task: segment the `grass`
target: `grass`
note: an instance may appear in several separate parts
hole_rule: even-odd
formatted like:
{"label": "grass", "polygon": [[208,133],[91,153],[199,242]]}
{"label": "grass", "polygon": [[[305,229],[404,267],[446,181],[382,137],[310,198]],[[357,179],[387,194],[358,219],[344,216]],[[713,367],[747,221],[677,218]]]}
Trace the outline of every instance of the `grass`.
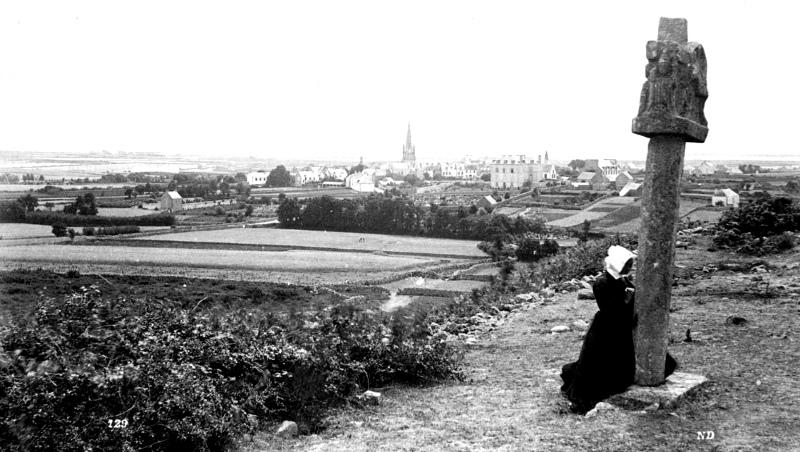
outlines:
{"label": "grass", "polygon": [[[286,313],[296,310],[318,310],[330,306],[345,297],[364,296],[363,307],[374,309],[380,307],[388,298],[387,291],[378,287],[358,285],[333,285],[326,289],[269,282],[160,276],[146,276],[123,274],[109,274],[70,272],[61,274],[41,269],[28,270],[17,270],[0,272],[0,312],[18,320],[31,318],[33,305],[43,297],[55,297],[74,292],[80,292],[80,288],[95,285],[104,293],[151,300],[180,300],[189,307],[198,306],[200,310],[221,307],[228,309],[242,308],[268,311],[274,313]],[[6,324],[4,320],[0,320],[0,325]]]}
{"label": "grass", "polygon": [[[478,345],[467,349],[468,380],[420,388],[373,388],[386,398],[381,406],[362,409],[344,409],[330,419],[332,427],[322,434],[299,438],[279,439],[266,432],[242,442],[239,452],[282,451],[340,451],[355,452],[379,450],[453,451],[538,450],[565,452],[594,450],[627,452],[650,451],[792,451],[800,449],[800,438],[796,433],[800,424],[800,370],[796,331],[800,330],[798,295],[800,291],[800,268],[791,271],[774,268],[766,275],[783,288],[770,293],[753,292],[751,276],[731,271],[706,274],[695,268],[729,258],[744,263],[753,261],[698,249],[678,250],[679,263],[685,267],[680,284],[673,292],[669,352],[678,359],[681,371],[705,375],[710,380],[673,409],[644,414],[626,411],[605,412],[594,419],[568,413],[565,401],[559,393],[561,366],[577,358],[582,342],[582,332],[572,331],[558,335],[550,334],[552,326],[570,323],[579,319],[590,321],[597,309],[593,301],[577,301],[574,292],[557,295],[554,302],[515,312],[503,326],[479,338]],[[791,254],[778,256],[770,262],[779,265],[800,259],[797,249]],[[744,326],[727,325],[725,319],[733,313],[749,320]],[[714,439],[698,439],[698,432],[714,431]],[[693,342],[683,342],[687,328],[692,330]]]}
{"label": "grass", "polygon": [[104,264],[148,266],[154,268],[165,267],[217,268],[268,271],[313,272],[327,272],[341,270],[363,273],[368,273],[384,270],[400,270],[416,268],[435,262],[433,259],[407,256],[392,256],[364,253],[358,254],[314,251],[256,251],[156,248],[113,246],[26,245],[3,248],[2,255],[4,261],[30,263],[52,262],[66,264]]}
{"label": "grass", "polygon": [[147,209],[129,208],[107,207],[98,208],[98,216],[125,217],[134,217],[157,214],[158,212],[153,210]]}
{"label": "grass", "polygon": [[477,241],[442,239],[372,234],[281,229],[235,228],[228,230],[200,231],[185,232],[159,236],[148,237],[147,240],[186,242],[232,243],[241,244],[316,247],[347,250],[360,250],[431,254],[462,256],[468,258],[486,258],[485,254],[477,248]]}
{"label": "grass", "polygon": [[52,227],[48,225],[22,224],[23,223],[0,223],[0,236],[3,240],[46,237],[54,237],[52,233]]}

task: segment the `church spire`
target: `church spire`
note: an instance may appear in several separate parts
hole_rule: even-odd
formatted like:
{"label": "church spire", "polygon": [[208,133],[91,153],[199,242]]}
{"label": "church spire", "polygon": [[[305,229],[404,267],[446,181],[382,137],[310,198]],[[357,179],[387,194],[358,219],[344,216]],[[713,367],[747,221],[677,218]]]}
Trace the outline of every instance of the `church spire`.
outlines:
{"label": "church spire", "polygon": [[408,164],[414,165],[416,160],[415,155],[415,148],[412,144],[411,137],[410,120],[408,124],[407,138],[406,143],[403,148],[403,162]]}

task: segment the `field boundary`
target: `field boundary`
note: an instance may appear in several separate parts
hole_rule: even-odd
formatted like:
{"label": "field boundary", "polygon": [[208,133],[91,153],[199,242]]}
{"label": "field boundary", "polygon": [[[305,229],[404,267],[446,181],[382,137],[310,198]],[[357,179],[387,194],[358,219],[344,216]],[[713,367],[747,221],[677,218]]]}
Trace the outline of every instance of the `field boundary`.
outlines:
{"label": "field boundary", "polygon": [[92,241],[86,245],[137,247],[160,248],[218,249],[256,251],[290,251],[294,250],[307,251],[339,252],[369,254],[445,258],[468,260],[479,260],[484,258],[482,257],[454,254],[374,250],[352,249],[295,245],[270,245],[210,242],[151,240],[141,239],[137,240],[113,239],[112,238],[96,241]]}

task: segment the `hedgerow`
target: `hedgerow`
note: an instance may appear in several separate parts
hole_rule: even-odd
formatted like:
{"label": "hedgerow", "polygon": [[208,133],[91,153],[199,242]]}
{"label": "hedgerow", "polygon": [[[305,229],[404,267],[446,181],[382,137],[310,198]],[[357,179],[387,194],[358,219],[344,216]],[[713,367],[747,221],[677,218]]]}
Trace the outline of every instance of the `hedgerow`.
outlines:
{"label": "hedgerow", "polygon": [[313,314],[282,317],[250,311],[198,311],[181,307],[180,303],[105,297],[94,286],[82,287],[80,293],[58,298],[43,298],[37,306],[35,320],[0,332],[0,441],[13,450],[50,450],[57,444],[59,450],[225,450],[240,434],[257,429],[261,421],[295,419],[306,432],[322,428],[325,411],[365,389],[395,382],[417,383],[446,378],[460,378],[458,353],[440,338],[430,336],[422,323],[409,323],[386,314],[368,316],[356,306],[345,305]]}
{"label": "hedgerow", "polygon": [[166,214],[161,214],[147,215],[135,217],[118,217],[87,215],[74,215],[61,212],[53,212],[40,211],[28,213],[24,218],[17,221],[24,223],[50,225],[58,223],[62,223],[74,227],[126,226],[171,226],[175,224],[175,219],[174,215]]}

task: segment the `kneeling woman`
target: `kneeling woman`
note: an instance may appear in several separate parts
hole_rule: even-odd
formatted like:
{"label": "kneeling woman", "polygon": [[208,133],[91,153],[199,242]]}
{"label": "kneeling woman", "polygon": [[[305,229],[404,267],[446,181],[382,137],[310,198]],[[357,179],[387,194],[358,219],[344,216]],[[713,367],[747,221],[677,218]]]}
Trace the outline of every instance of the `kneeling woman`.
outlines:
{"label": "kneeling woman", "polygon": [[[598,402],[614,394],[623,392],[634,382],[635,360],[633,338],[634,316],[634,285],[627,279],[634,263],[635,254],[621,246],[611,246],[608,251],[608,256],[605,260],[606,271],[594,283],[593,290],[599,310],[587,332],[578,361],[563,366],[561,377],[564,382],[561,390],[572,403],[572,410],[581,413],[588,411]],[[678,365],[671,356],[667,355],[665,373],[665,377],[671,374]]]}

